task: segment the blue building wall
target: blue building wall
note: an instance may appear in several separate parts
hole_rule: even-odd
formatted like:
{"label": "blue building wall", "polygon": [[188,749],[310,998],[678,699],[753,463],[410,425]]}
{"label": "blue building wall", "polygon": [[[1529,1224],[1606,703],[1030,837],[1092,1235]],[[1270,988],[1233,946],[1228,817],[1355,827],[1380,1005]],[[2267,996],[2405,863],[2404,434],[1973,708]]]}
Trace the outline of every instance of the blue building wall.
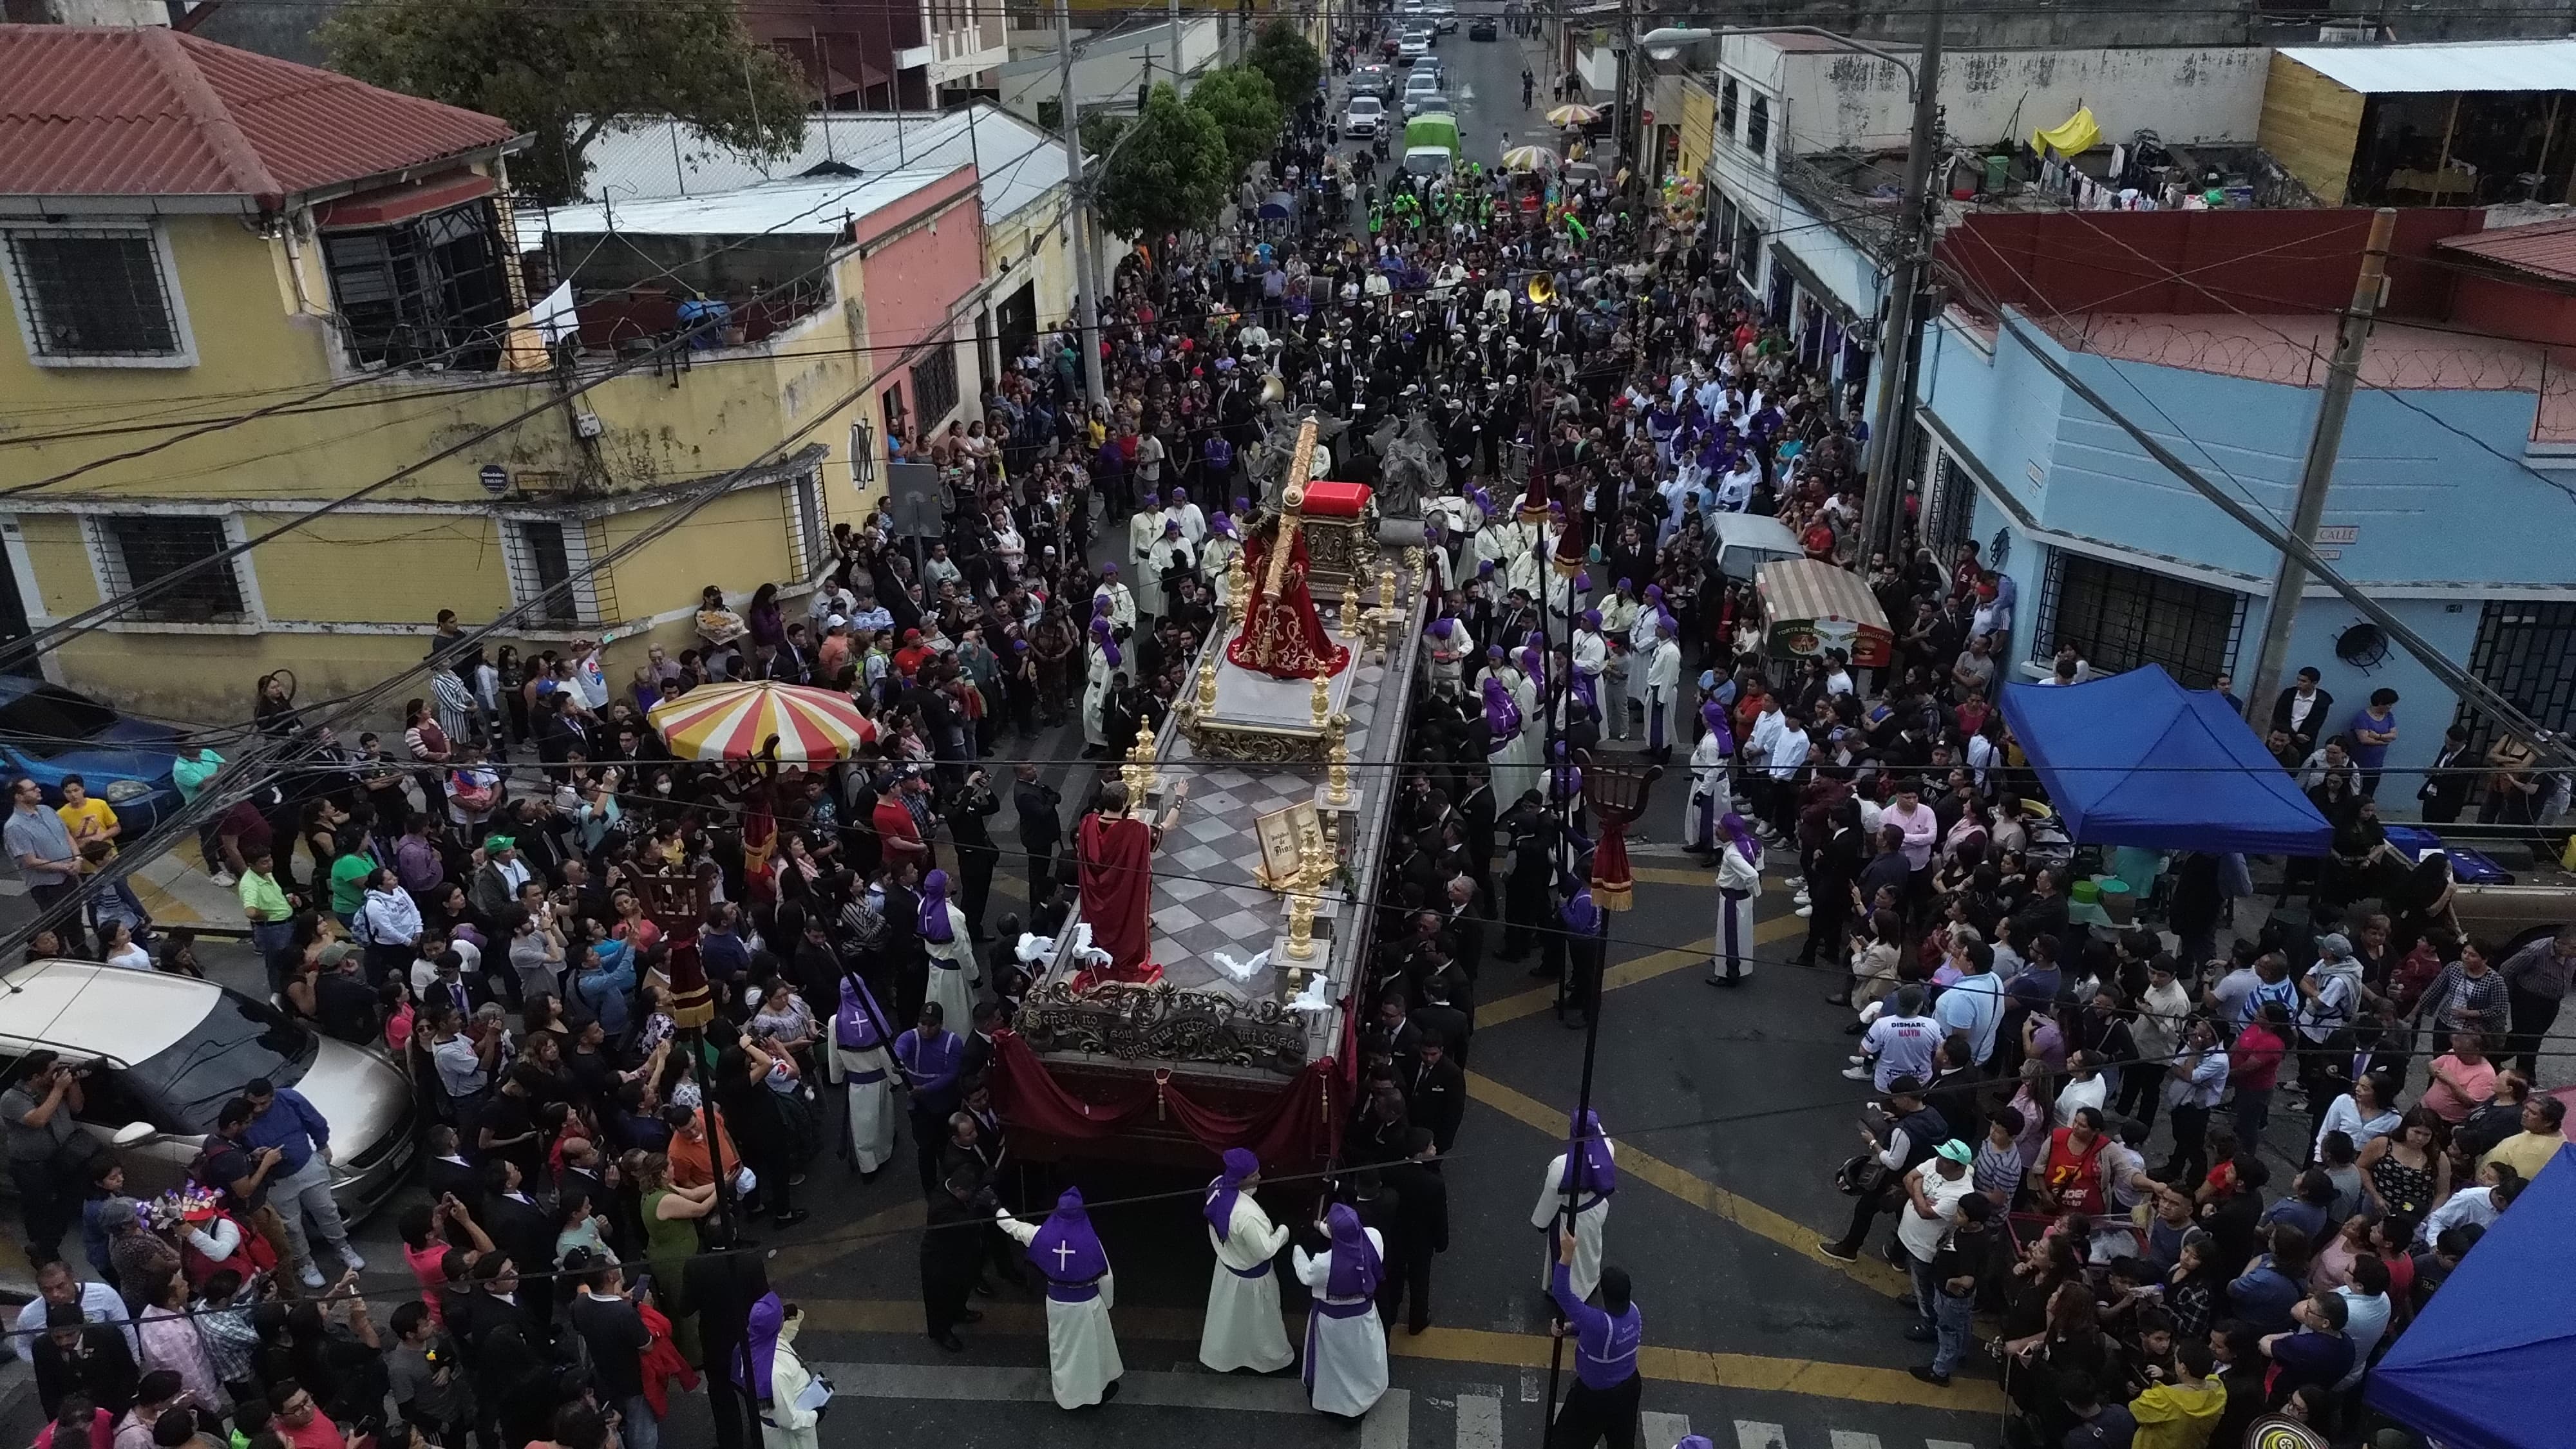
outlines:
{"label": "blue building wall", "polygon": [[[2000,533],[2021,601],[2014,623],[2013,663],[2032,660],[2050,548],[2065,548],[2244,595],[2246,608],[2233,665],[2241,693],[2251,682],[2275,556],[2252,534],[2157,463],[2118,427],[2071,394],[2006,330],[1988,351],[1946,321],[1927,335],[1919,398],[1983,476],[1970,513],[1970,536],[1990,547]],[[2330,547],[2337,568],[2452,661],[2468,661],[2486,600],[2502,590],[2576,586],[2576,497],[2519,467],[2537,400],[2528,392],[2412,389],[2393,395],[2365,387],[2354,399],[2323,524],[2358,529],[2352,541]],[[2186,461],[2277,520],[2288,515],[2320,393],[2313,389],[2057,351],[2075,373]],[[2400,648],[2366,671],[2338,660],[2333,644],[2361,615],[2324,585],[2311,585],[2293,629],[2288,668],[2316,665],[2336,699],[2337,727],[2378,687],[2398,690],[2400,737],[2389,758],[2393,770],[2429,762],[2455,712],[2454,694]],[[2421,777],[2392,778],[2379,793],[2393,807],[2410,801]]]}

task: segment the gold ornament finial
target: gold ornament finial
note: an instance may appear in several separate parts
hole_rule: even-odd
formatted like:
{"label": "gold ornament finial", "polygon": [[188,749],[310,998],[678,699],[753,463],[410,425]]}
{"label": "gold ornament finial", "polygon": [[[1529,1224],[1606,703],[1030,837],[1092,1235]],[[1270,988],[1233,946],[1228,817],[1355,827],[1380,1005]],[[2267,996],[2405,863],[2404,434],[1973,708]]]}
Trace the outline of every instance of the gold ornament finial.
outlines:
{"label": "gold ornament finial", "polygon": [[1127,753],[1127,764],[1122,770],[1122,778],[1127,788],[1131,808],[1141,809],[1159,783],[1155,768],[1156,750],[1154,733],[1150,723],[1140,722],[1136,739]]}
{"label": "gold ornament finial", "polygon": [[1381,611],[1391,611],[1394,607],[1398,572],[1392,564],[1382,564],[1377,574],[1376,607]]}
{"label": "gold ornament finial", "polygon": [[1310,699],[1311,725],[1319,729],[1326,726],[1332,714],[1330,695],[1330,675],[1319,674],[1313,678]]}
{"label": "gold ornament finial", "polygon": [[1197,705],[1200,712],[1207,713],[1214,709],[1217,697],[1217,675],[1215,659],[1215,651],[1212,647],[1200,666],[1197,676]]}
{"label": "gold ornament finial", "polygon": [[1406,549],[1404,556],[1405,569],[1410,576],[1412,587],[1419,593],[1427,593],[1428,576],[1427,571],[1427,555],[1422,547],[1417,546]]}
{"label": "gold ornament finial", "polygon": [[1350,759],[1347,736],[1350,717],[1346,713],[1335,716],[1328,731],[1330,745],[1328,779],[1325,803],[1336,809],[1347,808],[1352,802],[1350,783]]}
{"label": "gold ornament finial", "polygon": [[1340,617],[1340,631],[1345,638],[1356,638],[1361,631],[1363,615],[1358,578],[1354,576],[1346,580],[1342,598]]}

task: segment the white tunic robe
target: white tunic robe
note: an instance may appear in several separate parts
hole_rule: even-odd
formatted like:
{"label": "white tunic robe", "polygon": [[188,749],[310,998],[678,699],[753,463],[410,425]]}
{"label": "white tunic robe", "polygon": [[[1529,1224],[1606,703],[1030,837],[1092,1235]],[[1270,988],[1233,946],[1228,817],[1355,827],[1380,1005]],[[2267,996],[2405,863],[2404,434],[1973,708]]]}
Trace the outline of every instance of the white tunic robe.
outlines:
{"label": "white tunic robe", "polygon": [[1249,1192],[1238,1193],[1223,1238],[1207,1230],[1217,1258],[1212,1273],[1199,1352],[1201,1364],[1218,1373],[1246,1367],[1265,1374],[1285,1367],[1296,1359],[1284,1332],[1278,1283],[1271,1260],[1291,1235],[1285,1226],[1274,1226]]}
{"label": "white tunic robe", "polygon": [[952,901],[944,902],[951,938],[947,943],[923,941],[929,957],[926,999],[940,1004],[950,1030],[957,1030],[957,1024],[971,1022],[978,974],[974,950],[963,911]]}
{"label": "white tunic robe", "polygon": [[1164,515],[1159,511],[1131,514],[1129,529],[1130,555],[1130,568],[1139,578],[1151,578],[1148,567],[1152,549],[1163,535]]}
{"label": "white tunic robe", "polygon": [[774,1354],[771,1372],[773,1398],[767,1407],[760,1408],[762,1449],[818,1449],[820,1411],[799,1407],[796,1400],[805,1393],[813,1377],[787,1338],[782,1337]]}
{"label": "white tunic robe", "polygon": [[1525,677],[1507,669],[1503,675],[1522,717],[1521,729],[1507,745],[1499,741],[1489,758],[1498,809],[1507,810],[1526,792],[1541,787],[1541,735],[1545,726],[1537,709],[1536,689]]}
{"label": "white tunic robe", "polygon": [[[1325,1292],[1331,1278],[1332,1250],[1310,1255],[1303,1247],[1294,1250],[1292,1262],[1299,1280],[1308,1287],[1318,1303],[1368,1303],[1366,1310],[1349,1317],[1334,1318],[1310,1308],[1307,1344],[1310,1404],[1318,1410],[1352,1418],[1368,1413],[1388,1387],[1388,1364],[1384,1334],[1373,1300],[1328,1299]],[[1383,1263],[1383,1240],[1377,1229],[1363,1229]]]}
{"label": "white tunic robe", "polygon": [[1717,731],[1704,732],[1691,755],[1692,784],[1685,817],[1685,840],[1694,848],[1713,848],[1716,842],[1716,820],[1731,806],[1731,755],[1721,752]]}
{"label": "white tunic robe", "polygon": [[[1587,1187],[1581,1208],[1575,1215],[1576,1256],[1570,1270],[1570,1284],[1577,1298],[1589,1300],[1597,1284],[1603,1261],[1603,1244],[1610,1201]],[[1530,1219],[1531,1226],[1545,1232],[1540,1282],[1544,1290],[1551,1282],[1558,1255],[1557,1223],[1569,1196],[1559,1187],[1566,1173],[1567,1155],[1559,1153],[1550,1163]],[[1615,1143],[1608,1145],[1615,1161]]]}
{"label": "white tunic robe", "polygon": [[1110,743],[1106,736],[1103,721],[1103,710],[1115,670],[1096,637],[1086,642],[1086,684],[1081,705],[1081,720],[1086,744],[1096,748],[1107,747]]}
{"label": "white tunic robe", "polygon": [[[1749,977],[1755,938],[1755,903],[1761,895],[1761,872],[1732,840],[1724,842],[1717,872],[1717,913],[1713,942],[1712,973],[1719,977]],[[1744,892],[1741,900],[1728,897],[1729,891]]]}
{"label": "white tunic robe", "polygon": [[852,1149],[861,1173],[873,1173],[892,1157],[895,1135],[892,1089],[893,1060],[883,1044],[853,1050],[834,1043],[829,1060],[831,1075],[845,1086]]}
{"label": "white tunic robe", "polygon": [[[1060,1407],[1068,1410],[1102,1403],[1104,1389],[1124,1374],[1110,1316],[1114,1295],[1114,1273],[1105,1273],[1096,1285],[1097,1295],[1086,1302],[1065,1303],[1051,1296],[1046,1300],[1050,1378],[1054,1396]],[[1024,1246],[1033,1241],[1039,1229],[997,1209],[996,1220],[1005,1233]]]}

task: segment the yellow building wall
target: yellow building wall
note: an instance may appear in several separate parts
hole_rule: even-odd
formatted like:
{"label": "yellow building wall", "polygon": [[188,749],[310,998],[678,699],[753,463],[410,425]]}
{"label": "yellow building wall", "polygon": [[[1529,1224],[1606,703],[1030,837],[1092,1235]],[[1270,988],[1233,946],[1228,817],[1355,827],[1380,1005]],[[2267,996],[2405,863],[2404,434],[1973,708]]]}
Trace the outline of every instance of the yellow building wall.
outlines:
{"label": "yellow building wall", "polygon": [[[281,620],[410,623],[434,618],[438,610],[453,607],[464,620],[490,619],[505,611],[512,603],[498,523],[491,517],[423,514],[338,514],[309,525],[247,555],[267,616]],[[259,514],[247,520],[252,537],[285,521],[285,515]]]}
{"label": "yellow building wall", "polygon": [[1697,178],[1713,153],[1716,109],[1715,99],[1698,78],[1693,77],[1684,84],[1677,153],[1676,172],[1682,177]]}

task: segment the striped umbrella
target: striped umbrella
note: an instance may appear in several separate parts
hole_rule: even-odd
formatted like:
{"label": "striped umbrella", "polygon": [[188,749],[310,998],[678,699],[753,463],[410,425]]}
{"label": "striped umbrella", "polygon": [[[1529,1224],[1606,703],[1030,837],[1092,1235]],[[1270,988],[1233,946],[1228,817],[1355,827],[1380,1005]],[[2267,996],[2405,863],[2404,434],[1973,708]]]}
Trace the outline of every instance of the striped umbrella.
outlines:
{"label": "striped umbrella", "polygon": [[1527,173],[1553,169],[1557,160],[1555,153],[1547,148],[1533,145],[1524,145],[1506,149],[1501,156],[1501,167],[1509,171]]}
{"label": "striped umbrella", "polygon": [[1567,103],[1556,107],[1545,113],[1546,119],[1550,124],[1559,127],[1587,125],[1598,119],[1600,112],[1598,108],[1578,103]]}
{"label": "striped umbrella", "polygon": [[826,690],[764,681],[703,686],[655,705],[648,715],[676,758],[706,760],[751,758],[773,734],[778,740],[778,759],[791,763],[845,758],[874,733],[848,697]]}

